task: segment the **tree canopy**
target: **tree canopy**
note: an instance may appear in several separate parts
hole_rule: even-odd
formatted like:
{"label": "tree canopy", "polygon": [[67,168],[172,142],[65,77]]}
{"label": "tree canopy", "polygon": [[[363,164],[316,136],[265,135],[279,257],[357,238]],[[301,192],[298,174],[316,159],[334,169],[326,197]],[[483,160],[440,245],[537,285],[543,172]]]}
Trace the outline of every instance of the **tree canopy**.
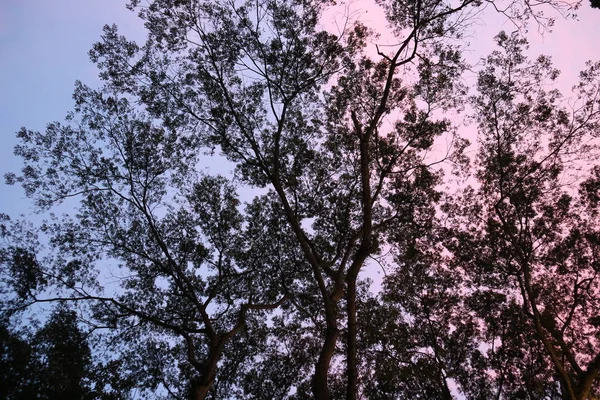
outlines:
{"label": "tree canopy", "polygon": [[[1,321],[18,321],[29,309],[52,303],[64,304],[37,334],[38,348],[4,327],[0,333],[7,344],[1,360],[17,379],[44,379],[35,389],[26,384],[22,390],[73,390],[72,398],[119,398],[135,387],[136,396],[202,399],[539,399],[590,400],[600,397],[600,227],[596,224],[599,200],[600,62],[589,62],[569,97],[555,87],[559,74],[548,56],[528,59],[523,31],[497,34],[493,51],[472,68],[464,59],[465,37],[475,20],[494,8],[520,27],[552,23],[540,10],[566,12],[575,6],[552,0],[501,3],[472,0],[377,0],[396,42],[395,46],[373,46],[379,31],[349,18],[334,31],[325,22],[334,2],[306,0],[154,0],[144,3],[134,0],[128,5],[144,20],[148,35],[145,44],[134,43],[108,24],[90,52],[104,85],[96,89],[76,82],[75,107],[64,122],[51,122],[43,133],[21,128],[15,154],[25,162],[21,172],[4,175],[8,184],[20,184],[47,219],[40,225],[2,215],[0,221]],[[28,373],[37,367],[32,348],[42,353],[42,364],[60,363],[49,373]],[[381,282],[371,284],[376,271],[383,271]],[[466,85],[468,73],[476,84]],[[218,170],[230,165],[231,174]]]}

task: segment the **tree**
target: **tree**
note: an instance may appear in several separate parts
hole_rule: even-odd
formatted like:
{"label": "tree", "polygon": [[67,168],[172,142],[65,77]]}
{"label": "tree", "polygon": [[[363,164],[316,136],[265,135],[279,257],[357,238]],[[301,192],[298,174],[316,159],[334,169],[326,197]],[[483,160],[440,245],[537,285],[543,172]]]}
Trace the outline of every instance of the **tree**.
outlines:
{"label": "tree", "polygon": [[[140,14],[149,24],[151,40],[136,56],[136,46],[117,36],[114,28],[107,28],[104,41],[92,53],[112,87],[140,97],[155,116],[180,129],[197,129],[201,140],[208,146],[217,146],[229,160],[236,163],[240,175],[247,184],[272,187],[271,197],[281,208],[319,293],[320,310],[318,318],[325,327],[323,342],[315,367],[312,389],[316,398],[330,398],[328,378],[337,349],[344,318],[346,327],[347,396],[353,399],[357,391],[356,328],[356,286],[359,273],[369,255],[376,251],[383,234],[398,220],[410,220],[420,207],[427,208],[435,179],[421,159],[436,137],[449,130],[448,122],[432,120],[433,109],[446,102],[460,68],[460,58],[456,50],[435,41],[453,36],[474,3],[466,2],[455,5],[436,3],[415,5],[417,10],[385,6],[391,21],[404,36],[402,44],[389,55],[380,52],[381,62],[372,61],[363,52],[368,31],[359,24],[338,36],[315,30],[325,4],[314,3],[211,4],[156,2]],[[417,84],[402,85],[395,73],[413,60],[420,59],[423,79]],[[400,109],[405,115],[390,133],[378,133],[383,119]],[[320,87],[331,79],[338,82],[322,96]],[[181,59],[157,57],[164,52],[177,52]],[[310,234],[302,225],[305,220],[314,220]],[[148,84],[136,85],[137,76],[144,78]],[[423,110],[417,106],[417,98],[427,103]]]}
{"label": "tree", "polygon": [[21,399],[100,399],[107,400],[127,397],[126,381],[100,363],[94,364],[87,340],[78,325],[75,312],[60,306],[52,312],[48,321],[39,329],[31,334],[23,336],[3,324],[0,332],[2,353],[0,359],[3,384],[0,394],[2,398],[14,400]]}
{"label": "tree", "polygon": [[0,396],[5,399],[35,398],[35,393],[33,386],[30,382],[31,376],[32,363],[31,346],[8,329],[3,323],[0,327],[0,369],[3,385],[0,389]]}
{"label": "tree", "polygon": [[[463,166],[466,140],[456,136],[456,128],[443,113],[462,109],[466,92],[459,79],[467,67],[461,57],[460,38],[484,5],[478,1],[379,1],[399,45],[371,54],[366,43],[376,34],[357,20],[334,34],[321,27],[329,3],[294,0],[253,2],[156,0],[139,9],[150,36],[142,47],[118,35],[117,27],[106,27],[101,41],[90,52],[106,85],[97,91],[78,82],[74,96],[77,105],[65,124],[53,123],[42,133],[22,129],[16,153],[26,161],[21,175],[7,174],[8,183],[20,182],[42,211],[74,198],[78,200],[77,214],[53,219],[41,227],[53,250],[43,257],[34,236],[7,221],[2,232],[8,243],[0,254],[7,285],[20,289],[3,300],[12,314],[38,302],[71,301],[87,308],[93,328],[105,329],[117,352],[123,352],[140,388],[163,391],[173,397],[305,398],[311,395],[316,399],[402,396],[452,398],[450,379],[457,380],[463,392],[484,398],[492,388],[484,375],[496,365],[477,351],[481,336],[477,301],[493,301],[489,290],[469,291],[473,270],[456,275],[450,269],[477,238],[460,220],[453,229],[443,229],[438,215],[444,211],[459,220],[455,204],[440,206],[444,162]],[[361,273],[387,249],[393,250],[395,271],[386,281],[381,299],[370,295]],[[233,179],[198,170],[206,151],[219,153],[236,167]],[[531,2],[508,8],[516,22],[537,15]],[[236,192],[248,185],[261,191],[244,205]],[[405,364],[399,377],[389,374],[400,362]],[[119,273],[107,272],[106,262],[119,265]],[[438,152],[441,138],[452,145]],[[373,328],[375,323],[384,325],[385,336]],[[480,120],[487,118],[482,105]]]}
{"label": "tree", "polygon": [[[595,206],[597,167],[588,168],[598,155],[594,139],[597,135],[600,114],[598,64],[590,62],[573,90],[576,96],[571,109],[566,108],[560,92],[548,88],[558,75],[548,58],[542,56],[531,63],[523,54],[524,40],[502,33],[496,38],[501,49],[489,56],[478,78],[478,94],[472,100],[477,113],[481,144],[477,162],[478,189],[466,189],[461,205],[465,212],[452,211],[460,215],[453,224],[463,232],[452,237],[450,247],[456,255],[454,264],[469,276],[465,281],[471,285],[473,310],[486,322],[484,331],[491,348],[486,356],[496,372],[496,390],[499,396],[537,398],[557,396],[563,399],[593,399],[600,393],[600,348],[597,341],[598,332],[595,317],[599,312],[598,291],[598,231]],[[516,380],[522,381],[525,386],[510,384]],[[490,315],[490,300],[495,305]],[[573,183],[581,183],[579,191]]]}
{"label": "tree", "polygon": [[[194,163],[194,148],[186,149],[187,140],[153,127],[143,116],[136,115],[125,99],[104,98],[101,94],[79,85],[76,94],[82,124],[87,124],[87,131],[55,124],[43,135],[23,130],[21,134],[26,144],[34,142],[30,152],[25,146],[16,151],[29,158],[48,157],[53,165],[45,171],[52,187],[39,199],[40,205],[70,196],[74,191],[85,194],[77,222],[65,220],[47,224],[44,228],[59,251],[42,265],[29,250],[14,245],[5,248],[5,258],[11,271],[26,270],[21,275],[12,274],[13,287],[24,287],[12,302],[85,301],[90,305],[100,327],[112,327],[118,330],[116,340],[147,340],[166,352],[150,357],[155,363],[138,360],[137,368],[153,377],[146,384],[155,388],[162,380],[166,386],[174,374],[191,375],[188,369],[177,372],[177,363],[163,370],[170,345],[158,339],[163,335],[180,337],[184,342],[186,362],[198,373],[189,390],[197,391],[202,398],[213,384],[217,364],[224,347],[246,324],[246,314],[251,310],[274,308],[284,300],[273,300],[273,304],[258,303],[278,295],[277,291],[268,291],[270,278],[262,271],[253,271],[251,250],[239,255],[237,249],[247,247],[240,236],[241,219],[233,189],[223,178],[203,176],[193,183],[189,165]],[[103,297],[91,267],[100,254],[120,260],[129,271],[129,275],[118,277],[123,291],[112,297]],[[176,198],[181,207],[162,202],[170,181],[183,186],[185,197]],[[35,295],[53,283],[68,288],[68,295],[41,299]],[[200,345],[206,347],[207,358],[198,362],[195,348]],[[154,213],[161,204],[170,208],[162,219]],[[147,357],[156,350],[148,347],[140,349]],[[267,280],[267,285],[253,286],[255,281]],[[199,275],[200,268],[208,268],[208,274]],[[237,268],[236,258],[245,263]],[[16,229],[4,229],[6,236]],[[251,300],[239,305],[240,298]],[[16,310],[24,305],[12,305]]]}
{"label": "tree", "polygon": [[37,373],[39,379],[38,388],[41,392],[46,392],[48,398],[84,398],[88,389],[84,387],[83,380],[91,362],[91,356],[89,348],[82,333],[78,328],[75,313],[63,309],[55,312],[48,323],[37,332],[33,340],[34,347],[39,355],[43,372]]}

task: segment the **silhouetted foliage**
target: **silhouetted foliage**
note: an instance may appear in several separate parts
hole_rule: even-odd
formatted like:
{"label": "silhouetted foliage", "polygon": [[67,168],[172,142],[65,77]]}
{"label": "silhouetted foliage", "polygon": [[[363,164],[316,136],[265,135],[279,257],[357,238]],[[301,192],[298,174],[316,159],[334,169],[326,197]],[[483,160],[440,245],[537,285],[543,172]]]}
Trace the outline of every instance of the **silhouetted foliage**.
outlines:
{"label": "silhouetted foliage", "polygon": [[0,326],[0,347],[2,351],[0,358],[0,370],[3,382],[0,392],[1,399],[98,399],[107,400],[128,398],[127,380],[122,379],[116,370],[111,371],[109,367],[99,363],[94,363],[86,337],[78,326],[75,312],[59,306],[51,315],[49,319],[40,329],[28,334],[18,334],[5,325]]}
{"label": "silhouetted foliage", "polygon": [[[600,127],[598,63],[590,63],[575,88],[572,109],[553,85],[558,73],[547,56],[529,62],[523,50],[527,43],[516,33],[496,36],[497,49],[482,61],[475,88],[464,87],[463,75],[469,70],[461,55],[464,35],[487,3],[478,1],[378,1],[399,44],[372,50],[377,31],[350,20],[336,33],[323,27],[333,3],[301,0],[241,2],[230,1],[154,0],[145,5],[132,0],[149,33],[143,47],[120,35],[116,26],[106,26],[101,40],[89,53],[105,85],[98,90],[76,83],[75,108],[64,123],[50,123],[44,133],[21,129],[15,153],[26,163],[21,174],[6,174],[7,183],[20,183],[41,212],[77,201],[72,215],[49,216],[39,229],[3,215],[0,225],[3,311],[13,320],[34,303],[65,302],[77,304],[99,349],[109,354],[95,378],[116,389],[135,387],[144,395],[174,398],[321,399],[457,398],[592,399],[599,395],[600,360],[597,214],[599,178],[595,140]],[[69,369],[43,377],[54,390],[79,390],[72,380],[85,375],[90,355],[72,314],[66,313],[40,331],[47,360],[66,351],[78,359],[56,358],[56,363],[69,362]],[[525,2],[498,7],[518,25],[545,21],[537,6],[562,7],[557,1]],[[466,114],[477,128],[477,156],[471,160],[465,150],[469,144],[452,115]],[[383,271],[380,290],[368,286],[376,271]],[[448,187],[453,173],[472,185]],[[13,337],[10,352],[27,352]],[[13,373],[23,375],[29,366],[21,365]]]}

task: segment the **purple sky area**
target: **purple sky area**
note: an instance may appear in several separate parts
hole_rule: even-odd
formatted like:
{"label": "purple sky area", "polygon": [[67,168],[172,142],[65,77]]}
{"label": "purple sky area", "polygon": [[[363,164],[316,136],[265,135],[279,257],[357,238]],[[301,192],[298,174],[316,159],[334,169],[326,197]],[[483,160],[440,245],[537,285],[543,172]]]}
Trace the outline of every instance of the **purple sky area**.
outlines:
{"label": "purple sky area", "polygon": [[[125,0],[0,0],[0,132],[2,139],[0,143],[0,174],[19,170],[20,162],[12,153],[12,148],[16,144],[15,133],[22,126],[35,130],[43,130],[47,123],[56,120],[62,120],[73,104],[71,97],[74,81],[78,79],[91,86],[98,86],[97,71],[89,61],[87,54],[93,43],[99,39],[103,25],[116,23],[124,34],[130,38],[143,39],[144,34],[139,21],[134,14],[125,8]],[[588,59],[600,59],[600,10],[589,8],[589,0],[585,0],[579,12],[579,21],[557,19],[553,33],[540,37],[533,28],[530,37],[533,54],[545,53],[552,55],[557,67],[563,71],[563,90],[567,92]],[[513,31],[514,27],[508,23],[486,17],[479,21],[479,27],[470,40],[473,57],[485,52],[494,45],[491,39],[500,30]],[[2,182],[0,186],[0,211],[15,216],[19,213],[31,214],[28,201],[19,187],[6,187]],[[351,5],[360,9],[360,1],[354,0]]]}

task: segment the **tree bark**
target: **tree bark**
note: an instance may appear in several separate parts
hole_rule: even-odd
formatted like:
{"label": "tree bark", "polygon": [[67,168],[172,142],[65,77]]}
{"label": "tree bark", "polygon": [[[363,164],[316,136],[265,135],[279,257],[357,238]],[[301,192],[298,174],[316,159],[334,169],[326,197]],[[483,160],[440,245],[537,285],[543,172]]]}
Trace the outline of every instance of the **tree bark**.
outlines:
{"label": "tree bark", "polygon": [[191,396],[190,395],[191,400],[204,400],[213,384],[214,380],[204,383],[202,382],[204,381],[194,382],[192,385]]}
{"label": "tree bark", "polygon": [[592,389],[595,381],[597,380],[600,373],[600,354],[597,354],[596,356],[589,365],[586,371],[581,378],[578,386],[579,396],[579,400],[594,400],[598,397],[593,396]]}
{"label": "tree bark", "polygon": [[346,400],[356,400],[357,396],[358,381],[357,362],[356,356],[357,350],[356,340],[357,334],[357,322],[356,291],[356,276],[350,276],[347,285],[347,322],[348,326],[347,335],[347,383]]}
{"label": "tree bark", "polygon": [[336,318],[329,317],[327,320],[326,334],[323,346],[320,353],[318,361],[315,367],[315,372],[313,378],[313,393],[316,400],[330,400],[330,396],[328,384],[328,374],[332,357],[335,351],[335,348],[339,332]]}
{"label": "tree bark", "polygon": [[222,336],[217,338],[215,338],[217,343],[213,343],[210,348],[208,357],[205,363],[199,367],[195,365],[196,369],[200,372],[200,376],[192,381],[192,385],[190,393],[190,400],[204,400],[208,394],[214,383],[216,377],[218,362],[221,357],[223,348],[227,339],[226,337]]}

